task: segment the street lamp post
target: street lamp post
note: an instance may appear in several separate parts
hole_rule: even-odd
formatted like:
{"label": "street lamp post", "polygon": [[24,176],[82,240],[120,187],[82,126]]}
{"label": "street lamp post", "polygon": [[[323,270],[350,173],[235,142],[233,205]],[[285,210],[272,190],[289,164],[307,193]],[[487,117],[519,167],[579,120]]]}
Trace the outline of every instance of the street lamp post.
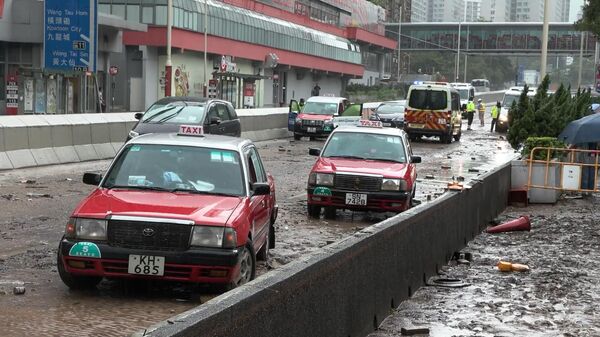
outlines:
{"label": "street lamp post", "polygon": [[399,13],[398,32],[398,57],[397,76],[397,82],[400,82],[400,78],[401,58],[401,34],[402,14],[402,6],[400,6],[399,9]]}
{"label": "street lamp post", "polygon": [[172,28],[173,6],[173,0],[168,0],[167,19],[167,57],[165,67],[165,97],[171,96],[171,87],[172,71],[171,48],[172,40],[171,42],[172,36]]}
{"label": "street lamp post", "polygon": [[541,63],[540,68],[540,75],[543,80],[546,74],[547,52],[548,39],[549,21],[549,8],[548,0],[544,0],[544,10],[542,39]]}
{"label": "street lamp post", "polygon": [[207,61],[207,40],[208,18],[208,0],[205,0],[204,3],[204,91],[204,96],[207,97],[208,95],[208,89],[207,74],[208,70]]}

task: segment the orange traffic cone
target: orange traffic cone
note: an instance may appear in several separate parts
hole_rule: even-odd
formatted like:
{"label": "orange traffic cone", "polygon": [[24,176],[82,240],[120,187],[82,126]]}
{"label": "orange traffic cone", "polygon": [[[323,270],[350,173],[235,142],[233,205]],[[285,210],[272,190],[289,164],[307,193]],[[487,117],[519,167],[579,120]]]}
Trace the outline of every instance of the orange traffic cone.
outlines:
{"label": "orange traffic cone", "polygon": [[530,219],[526,216],[521,216],[520,218],[510,221],[500,225],[488,228],[487,231],[489,233],[497,233],[511,231],[529,231],[531,228]]}
{"label": "orange traffic cone", "polygon": [[529,271],[529,266],[523,264],[513,263],[505,261],[499,261],[497,264],[498,269],[503,272],[516,271],[524,272],[525,271]]}

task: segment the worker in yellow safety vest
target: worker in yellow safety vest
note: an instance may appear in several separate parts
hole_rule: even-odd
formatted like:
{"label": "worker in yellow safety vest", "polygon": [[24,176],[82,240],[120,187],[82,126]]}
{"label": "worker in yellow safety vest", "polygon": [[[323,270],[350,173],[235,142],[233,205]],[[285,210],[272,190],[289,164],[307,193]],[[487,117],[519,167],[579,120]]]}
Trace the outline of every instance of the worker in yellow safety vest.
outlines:
{"label": "worker in yellow safety vest", "polygon": [[472,125],[475,109],[475,105],[473,101],[473,97],[470,97],[468,102],[466,106],[468,123],[468,127],[467,130],[471,130],[471,123]]}
{"label": "worker in yellow safety vest", "polygon": [[480,126],[484,127],[484,118],[485,110],[486,108],[484,103],[483,103],[481,98],[479,98],[477,107],[479,120],[480,120]]}
{"label": "worker in yellow safety vest", "polygon": [[490,132],[494,132],[495,130],[500,113],[501,109],[501,104],[500,102],[496,102],[496,105],[492,107],[491,112],[492,121],[491,122],[491,127]]}

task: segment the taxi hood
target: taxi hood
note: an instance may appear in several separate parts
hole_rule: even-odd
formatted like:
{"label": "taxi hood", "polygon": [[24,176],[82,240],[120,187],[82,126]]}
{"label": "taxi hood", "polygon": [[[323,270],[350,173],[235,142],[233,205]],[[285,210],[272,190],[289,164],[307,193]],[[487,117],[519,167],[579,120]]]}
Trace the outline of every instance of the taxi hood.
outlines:
{"label": "taxi hood", "polygon": [[80,203],[73,213],[73,216],[80,217],[104,218],[111,214],[116,215],[168,218],[190,220],[203,225],[225,225],[232,214],[242,201],[244,197],[233,197],[175,192],[175,193],[157,191],[113,189],[98,188]]}
{"label": "taxi hood", "polygon": [[312,114],[309,112],[303,112],[298,115],[298,118],[302,119],[311,120],[325,120],[323,121],[332,120],[334,117],[334,115],[313,114]]}
{"label": "taxi hood", "polygon": [[343,172],[361,174],[370,174],[381,175],[388,178],[402,178],[406,176],[408,167],[408,163],[399,163],[371,160],[367,160],[336,158],[329,158],[319,157],[319,158],[313,167],[313,171],[327,173]]}

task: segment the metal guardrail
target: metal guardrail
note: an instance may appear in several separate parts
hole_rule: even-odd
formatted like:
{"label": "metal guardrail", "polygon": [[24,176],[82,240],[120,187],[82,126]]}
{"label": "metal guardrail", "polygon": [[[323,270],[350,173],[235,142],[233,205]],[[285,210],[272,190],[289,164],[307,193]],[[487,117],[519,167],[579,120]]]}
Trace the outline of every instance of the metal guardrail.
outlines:
{"label": "metal guardrail", "polygon": [[[527,187],[569,191],[576,192],[600,192],[599,174],[600,164],[600,150],[589,150],[570,148],[536,147],[531,150],[530,156],[527,160],[528,164],[528,178]],[[543,184],[532,184],[534,164],[541,164],[544,168],[544,177]],[[548,180],[551,175],[551,170],[558,170],[558,180],[553,182]],[[534,159],[539,154],[546,159]]]}

